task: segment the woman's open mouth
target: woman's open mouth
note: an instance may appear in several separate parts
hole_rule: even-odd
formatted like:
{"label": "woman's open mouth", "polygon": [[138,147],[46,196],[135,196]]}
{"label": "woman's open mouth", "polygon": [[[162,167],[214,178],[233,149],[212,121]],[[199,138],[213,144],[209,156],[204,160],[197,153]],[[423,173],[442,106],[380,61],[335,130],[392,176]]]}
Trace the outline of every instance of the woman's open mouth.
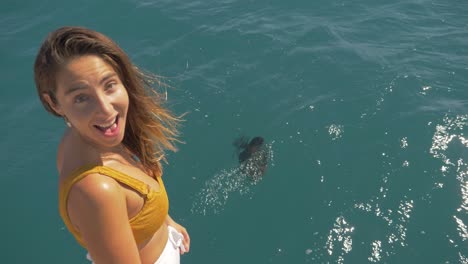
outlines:
{"label": "woman's open mouth", "polygon": [[118,125],[119,115],[117,115],[114,120],[111,123],[96,125],[93,126],[98,129],[104,136],[111,137],[115,136],[118,134],[119,130],[118,131],[119,126]]}

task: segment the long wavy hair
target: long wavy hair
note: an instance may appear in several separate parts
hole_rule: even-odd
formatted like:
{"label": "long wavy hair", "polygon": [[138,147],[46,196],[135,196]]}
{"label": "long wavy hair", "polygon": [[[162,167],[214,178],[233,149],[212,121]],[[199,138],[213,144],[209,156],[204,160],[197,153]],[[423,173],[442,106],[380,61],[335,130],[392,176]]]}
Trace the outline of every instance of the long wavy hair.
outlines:
{"label": "long wavy hair", "polygon": [[116,71],[127,90],[129,98],[129,105],[123,145],[138,158],[145,168],[160,175],[162,171],[160,160],[164,158],[164,150],[176,151],[175,143],[179,134],[177,128],[181,119],[162,106],[163,97],[153,89],[155,85],[162,87],[166,85],[156,76],[142,71],[132,63],[128,56],[116,43],[106,36],[98,32],[82,27],[62,27],[50,33],[42,44],[36,58],[34,66],[34,78],[39,97],[46,110],[56,116],[61,116],[47,103],[43,95],[48,94],[55,105],[56,103],[56,80],[57,74],[61,67],[71,59],[86,55],[94,55],[98,56],[111,66]]}

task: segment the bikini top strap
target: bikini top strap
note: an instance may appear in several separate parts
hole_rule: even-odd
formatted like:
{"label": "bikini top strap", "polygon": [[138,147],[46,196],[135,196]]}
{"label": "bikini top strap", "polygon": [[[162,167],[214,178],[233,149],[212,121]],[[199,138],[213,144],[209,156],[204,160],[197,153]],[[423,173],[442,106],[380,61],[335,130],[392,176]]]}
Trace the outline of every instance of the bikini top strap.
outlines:
{"label": "bikini top strap", "polygon": [[151,188],[146,184],[123,173],[117,170],[113,169],[109,167],[98,165],[87,165],[89,166],[84,166],[74,171],[68,178],[69,180],[65,180],[63,183],[62,190],[65,195],[67,195],[73,185],[88,175],[94,173],[98,173],[112,178],[123,184],[127,185],[138,192],[143,195],[147,195]]}

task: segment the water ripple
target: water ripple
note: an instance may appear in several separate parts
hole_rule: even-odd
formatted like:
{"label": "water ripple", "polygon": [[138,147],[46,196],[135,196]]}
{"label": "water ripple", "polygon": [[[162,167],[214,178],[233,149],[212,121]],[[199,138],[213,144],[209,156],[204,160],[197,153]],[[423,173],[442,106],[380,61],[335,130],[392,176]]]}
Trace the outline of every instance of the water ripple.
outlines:
{"label": "water ripple", "polygon": [[[195,214],[207,215],[218,214],[223,211],[229,199],[232,195],[239,194],[243,196],[251,194],[251,188],[260,181],[258,180],[252,180],[251,175],[244,174],[245,168],[239,167],[238,167],[227,170],[223,170],[207,180],[204,185],[204,186],[196,195],[190,211]],[[265,145],[265,149],[268,167],[274,166],[273,142]]]}
{"label": "water ripple", "polygon": [[[468,140],[463,136],[468,126],[468,115],[457,115],[453,117],[446,115],[443,119],[441,124],[436,125],[435,132],[432,139],[432,145],[429,151],[433,156],[435,158],[440,160],[443,164],[440,170],[444,177],[455,174],[460,187],[461,199],[460,204],[453,216],[454,221],[457,227],[458,234],[463,244],[468,238],[468,233],[466,224],[464,220],[468,212],[468,165],[466,162],[466,151],[468,147]],[[452,145],[452,143],[456,143],[464,149],[458,155],[449,150],[456,145]],[[448,240],[456,247],[459,245],[454,241],[450,239]],[[460,251],[460,260],[466,259]]]}
{"label": "water ripple", "polygon": [[[344,263],[344,255],[349,253],[352,249],[353,240],[351,236],[355,228],[349,224],[343,216],[336,217],[336,219],[332,229],[329,232],[326,244],[327,251],[330,256],[337,252],[337,260],[336,258],[337,263]],[[337,246],[338,248],[338,252],[334,251]]]}

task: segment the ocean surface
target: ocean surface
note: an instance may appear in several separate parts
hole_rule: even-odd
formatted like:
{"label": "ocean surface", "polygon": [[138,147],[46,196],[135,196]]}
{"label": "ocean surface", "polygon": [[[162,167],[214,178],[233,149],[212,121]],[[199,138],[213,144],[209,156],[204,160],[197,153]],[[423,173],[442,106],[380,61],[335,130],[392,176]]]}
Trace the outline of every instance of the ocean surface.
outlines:
{"label": "ocean surface", "polygon": [[[170,215],[188,229],[191,236],[191,252],[181,257],[184,263],[468,263],[468,2],[464,0],[398,0],[394,1],[294,0],[215,0],[192,1],[181,0],[57,1],[7,1],[0,2],[0,104],[1,226],[0,263],[88,263],[85,254],[65,228],[57,210],[57,173],[55,167],[56,146],[65,127],[65,122],[46,113],[38,99],[33,80],[32,66],[37,50],[48,32],[65,25],[80,25],[100,31],[114,39],[140,67],[162,76],[172,88],[168,89],[168,106],[177,114],[187,113],[181,130],[183,142],[176,153],[169,153],[164,175],[171,202]],[[233,140],[240,137],[263,136],[269,151],[267,171],[259,182],[247,181],[240,171]]]}

